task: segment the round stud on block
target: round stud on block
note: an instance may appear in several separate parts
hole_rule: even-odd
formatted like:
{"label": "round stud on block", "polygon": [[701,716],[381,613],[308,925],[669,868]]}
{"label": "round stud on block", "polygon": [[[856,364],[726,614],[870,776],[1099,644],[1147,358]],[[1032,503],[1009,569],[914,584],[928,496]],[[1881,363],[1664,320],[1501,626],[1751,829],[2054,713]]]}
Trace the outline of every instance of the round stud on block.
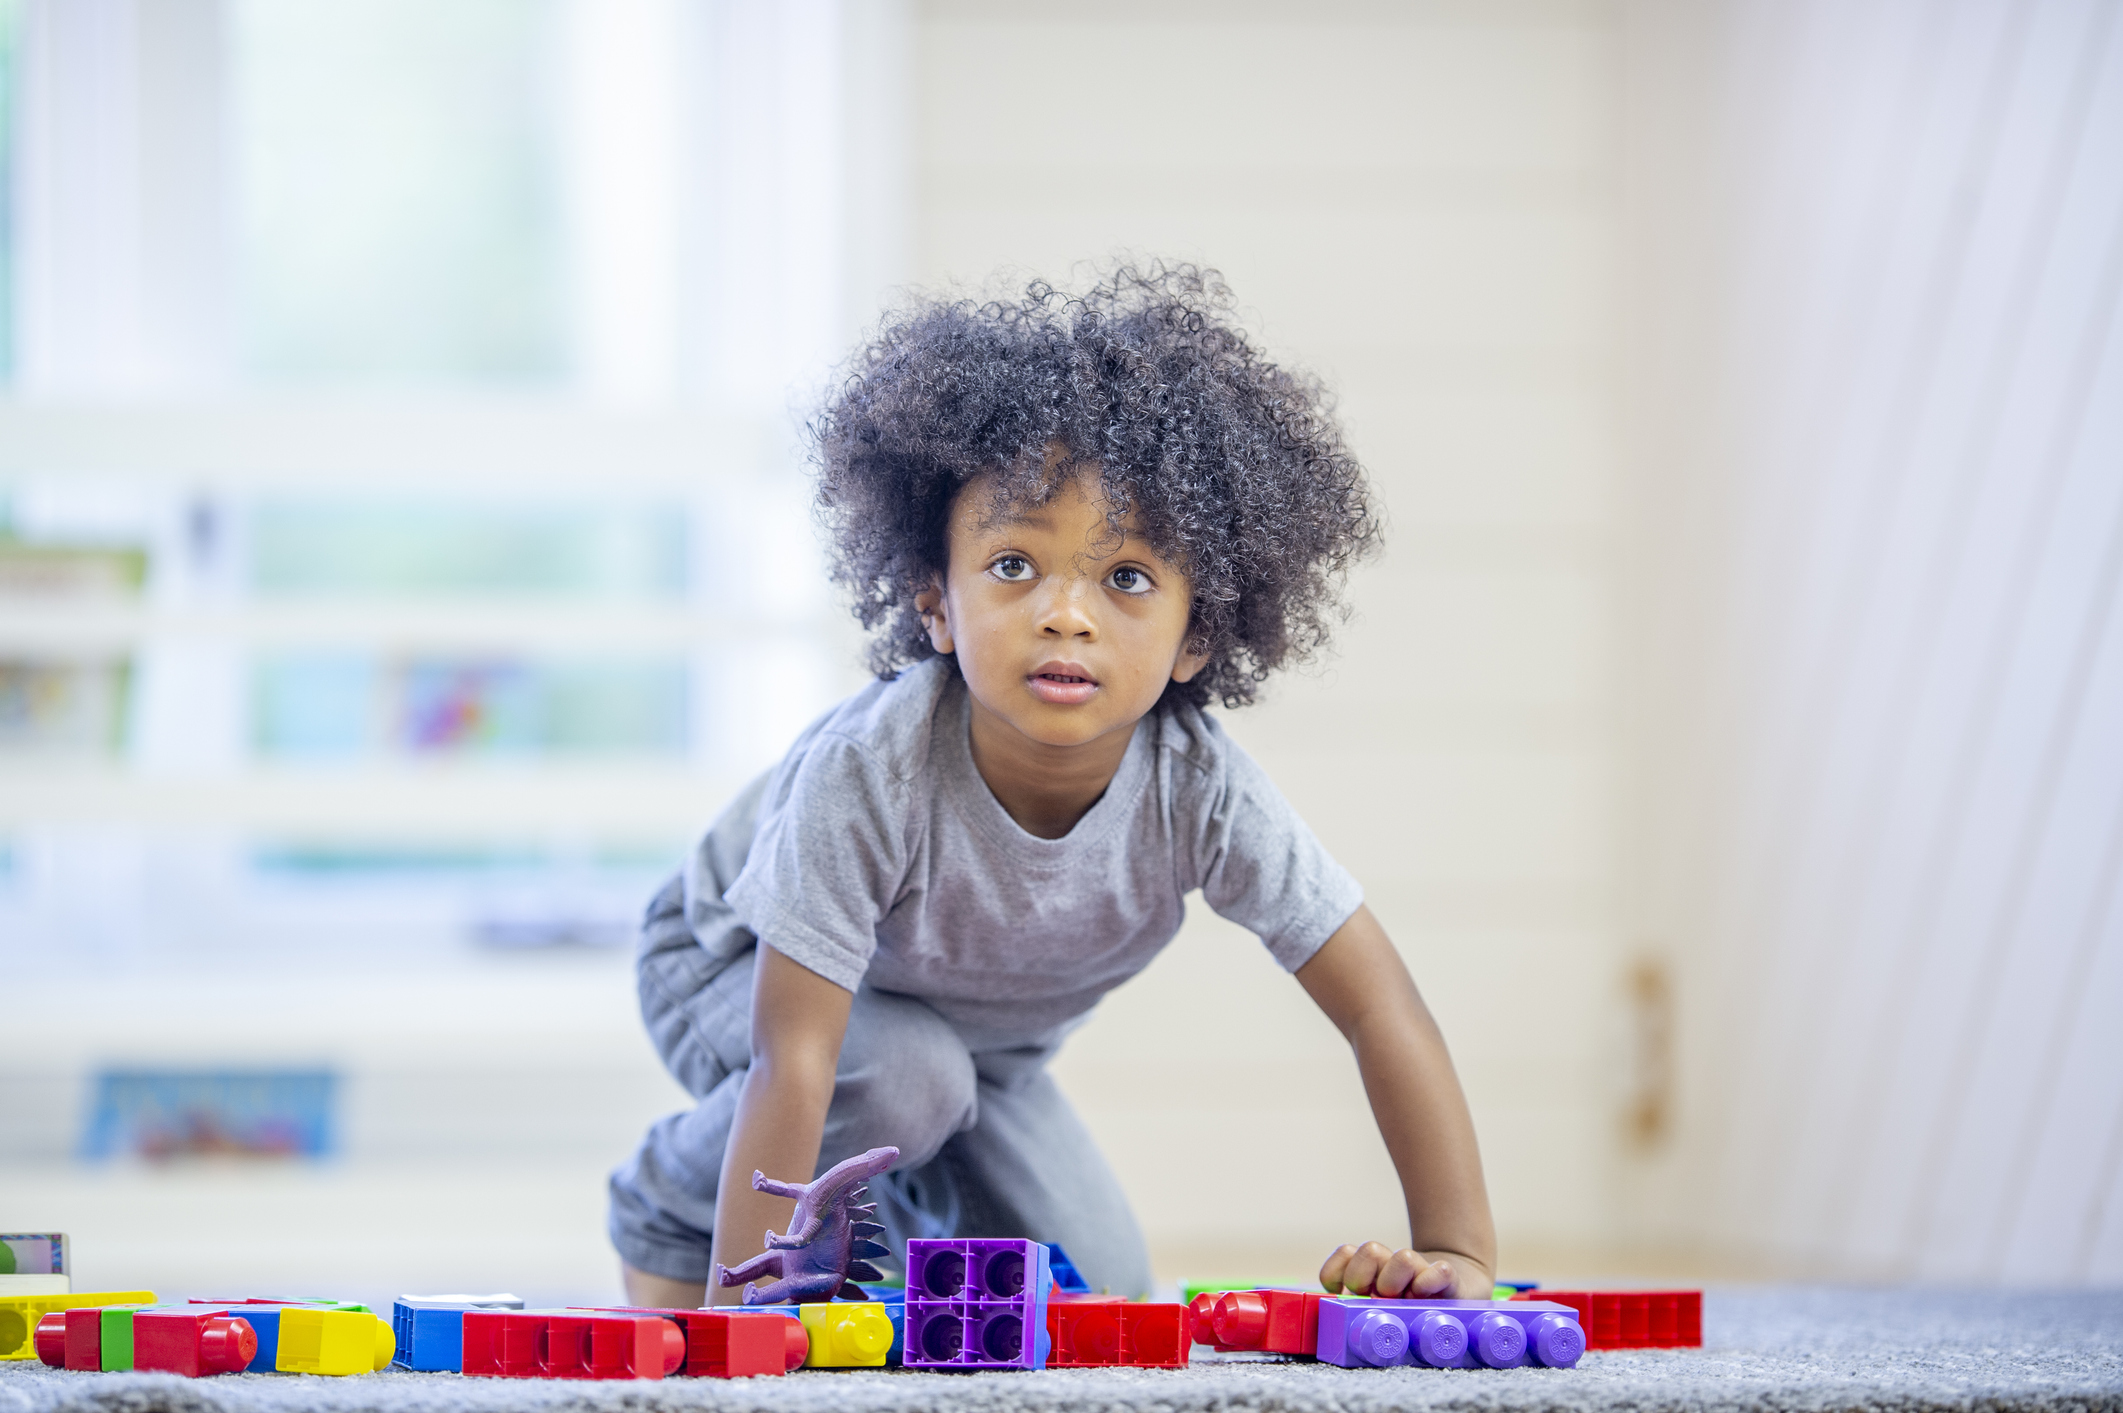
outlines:
{"label": "round stud on block", "polygon": [[1526,1361],[1527,1341],[1524,1329],[1517,1321],[1504,1314],[1492,1312],[1480,1315],[1475,1320],[1470,1331],[1471,1342],[1481,1363],[1493,1369],[1514,1367]]}
{"label": "round stud on block", "polygon": [[1216,1293],[1205,1292],[1198,1295],[1189,1303],[1187,1325],[1190,1338],[1196,1343],[1213,1345],[1218,1342],[1213,1325],[1214,1309],[1218,1297]]}
{"label": "round stud on block", "polygon": [[846,1312],[837,1323],[836,1334],[842,1343],[860,1357],[871,1358],[887,1351],[893,1339],[889,1320],[867,1318],[873,1311],[865,1310],[859,1313],[854,1311]]}
{"label": "round stud on block", "polygon": [[965,1282],[965,1263],[963,1255],[956,1252],[941,1251],[929,1253],[925,1258],[921,1274],[921,1287],[931,1298],[948,1299],[956,1296],[963,1289]]}
{"label": "round stud on block", "polygon": [[1543,1366],[1559,1368],[1575,1367],[1585,1350],[1585,1336],[1579,1321],[1560,1314],[1545,1314],[1534,1322],[1530,1341],[1534,1358]]}
{"label": "round stud on block", "polygon": [[802,1366],[809,1355],[809,1332],[800,1320],[783,1318],[781,1322],[784,1327],[785,1349],[785,1371],[793,1371]]}
{"label": "round stud on block", "polygon": [[1247,1349],[1259,1348],[1266,1338],[1268,1321],[1267,1299],[1258,1292],[1231,1292],[1220,1296],[1214,1305],[1211,1321],[1217,1342],[1228,1347]]}
{"label": "round stud on block", "polygon": [[981,1330],[981,1345],[987,1358],[996,1361],[1017,1360],[1023,1354],[1024,1336],[1023,1320],[1012,1314],[999,1314],[988,1320]]}
{"label": "round stud on block", "polygon": [[204,1372],[237,1372],[245,1368],[257,1354],[257,1341],[255,1330],[247,1320],[234,1317],[218,1317],[206,1321],[200,1332],[200,1365]]}
{"label": "round stud on block", "polygon": [[[686,1340],[683,1332],[676,1322],[665,1321],[662,1337],[662,1371],[667,1376],[677,1371],[684,1361],[686,1354]],[[800,1327],[800,1321],[785,1321],[784,1323],[796,1324]]]}
{"label": "round stud on block", "polygon": [[372,1354],[372,1370],[380,1372],[390,1366],[396,1352],[396,1337],[392,1324],[378,1316],[376,1321]]}
{"label": "round stud on block", "polygon": [[1347,1326],[1347,1347],[1350,1354],[1364,1363],[1380,1367],[1389,1366],[1399,1362],[1407,1352],[1410,1341],[1410,1330],[1397,1315],[1383,1310],[1368,1310],[1357,1315]]}
{"label": "round stud on block", "polygon": [[39,1321],[34,1332],[34,1349],[39,1360],[50,1367],[63,1368],[65,1364],[66,1315],[62,1310],[44,1315]]}
{"label": "round stud on block", "polygon": [[1428,1311],[1419,1316],[1410,1332],[1418,1355],[1425,1363],[1438,1367],[1452,1366],[1464,1355],[1468,1344],[1468,1335],[1465,1325],[1455,1316],[1439,1311]]}
{"label": "round stud on block", "polygon": [[932,1316],[923,1326],[920,1333],[920,1346],[925,1357],[931,1362],[950,1362],[958,1359],[963,1350],[964,1333],[961,1320],[957,1316],[948,1313]]}
{"label": "round stud on block", "polygon": [[982,1283],[991,1298],[1012,1299],[1023,1292],[1026,1280],[1024,1252],[1006,1250],[990,1256],[985,1263],[982,1275]]}

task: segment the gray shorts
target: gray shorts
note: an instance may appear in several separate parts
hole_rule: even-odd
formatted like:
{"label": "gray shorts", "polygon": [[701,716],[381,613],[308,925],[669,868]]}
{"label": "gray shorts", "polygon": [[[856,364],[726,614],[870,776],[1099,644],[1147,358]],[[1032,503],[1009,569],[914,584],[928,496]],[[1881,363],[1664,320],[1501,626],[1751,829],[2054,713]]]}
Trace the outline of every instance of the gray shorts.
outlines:
{"label": "gray shorts", "polygon": [[[1045,1067],[1055,1046],[976,1050],[923,1000],[862,987],[855,993],[822,1142],[818,1170],[887,1143],[901,1149],[900,1165],[870,1186],[896,1260],[909,1237],[1026,1237],[1061,1244],[1093,1288],[1136,1297],[1148,1293],[1151,1277],[1144,1243],[1122,1189]],[[680,1280],[707,1280],[719,1174],[750,1052],[750,1005],[756,950],[721,963],[697,943],[684,918],[683,890],[676,879],[651,904],[637,961],[643,1021],[670,1071],[697,1101],[694,1107],[653,1123],[636,1153],[610,1176],[609,1234],[622,1258],[635,1269]]]}

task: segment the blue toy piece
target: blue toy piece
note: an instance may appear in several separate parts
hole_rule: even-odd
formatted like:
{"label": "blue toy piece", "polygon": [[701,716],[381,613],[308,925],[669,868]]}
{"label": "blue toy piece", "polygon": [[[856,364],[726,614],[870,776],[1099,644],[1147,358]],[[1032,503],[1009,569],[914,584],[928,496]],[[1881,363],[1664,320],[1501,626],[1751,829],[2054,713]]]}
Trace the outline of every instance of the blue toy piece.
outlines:
{"label": "blue toy piece", "polygon": [[1045,1243],[1049,1254],[1049,1265],[1053,1280],[1057,1288],[1064,1293],[1081,1294],[1092,1293],[1087,1283],[1069,1259],[1063,1248],[1058,1243]]}
{"label": "blue toy piece", "polygon": [[[788,1234],[765,1233],[766,1251],[732,1268],[715,1265],[715,1283],[724,1288],[744,1283],[745,1305],[824,1302],[837,1298],[868,1299],[856,1280],[882,1280],[882,1274],[864,1258],[889,1254],[872,1238],[883,1233],[874,1205],[858,1205],[867,1192],[867,1180],[887,1170],[900,1154],[898,1148],[875,1148],[839,1164],[807,1185],[784,1183],[754,1172],[754,1189],[797,1200]],[[751,1283],[753,1277],[772,1273],[777,1278],[762,1285]]]}
{"label": "blue toy piece", "polygon": [[393,1362],[396,1367],[427,1372],[462,1372],[462,1314],[471,1309],[523,1309],[523,1300],[508,1294],[482,1297],[435,1297],[401,1296],[394,1302],[392,1319],[396,1345]]}

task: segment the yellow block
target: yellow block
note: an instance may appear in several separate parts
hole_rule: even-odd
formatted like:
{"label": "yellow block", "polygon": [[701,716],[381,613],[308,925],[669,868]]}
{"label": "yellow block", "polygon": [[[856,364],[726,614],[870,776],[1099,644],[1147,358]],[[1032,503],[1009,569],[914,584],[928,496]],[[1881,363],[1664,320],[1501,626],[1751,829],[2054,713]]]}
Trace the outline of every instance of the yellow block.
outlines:
{"label": "yellow block", "polygon": [[892,1323],[881,1302],[826,1302],[799,1305],[799,1316],[807,1332],[811,1346],[803,1367],[864,1367],[884,1365],[893,1337]]}
{"label": "yellow block", "polygon": [[0,1359],[35,1359],[34,1332],[42,1317],[50,1311],[127,1304],[153,1304],[156,1296],[150,1291],[96,1292],[0,1298]]}
{"label": "yellow block", "polygon": [[352,1375],[382,1370],[391,1363],[395,1350],[395,1337],[391,1324],[370,1313],[352,1311],[284,1308],[279,1317],[279,1333],[275,1366],[278,1372],[329,1375]]}

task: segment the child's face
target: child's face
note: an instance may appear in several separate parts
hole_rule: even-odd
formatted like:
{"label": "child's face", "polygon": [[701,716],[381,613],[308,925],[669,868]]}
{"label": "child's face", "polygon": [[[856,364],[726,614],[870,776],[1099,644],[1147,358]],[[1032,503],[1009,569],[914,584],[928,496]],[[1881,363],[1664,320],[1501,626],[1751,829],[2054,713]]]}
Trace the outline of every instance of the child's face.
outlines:
{"label": "child's face", "polygon": [[1044,504],[999,507],[983,481],[970,482],[953,505],[948,532],[948,570],[942,583],[916,598],[938,652],[954,653],[976,703],[1033,741],[1050,746],[1080,746],[1132,726],[1156,704],[1169,680],[1188,681],[1206,661],[1185,648],[1192,593],[1186,576],[1152,550],[1129,521],[1125,535],[1115,536],[1096,475],[1072,472]]}

